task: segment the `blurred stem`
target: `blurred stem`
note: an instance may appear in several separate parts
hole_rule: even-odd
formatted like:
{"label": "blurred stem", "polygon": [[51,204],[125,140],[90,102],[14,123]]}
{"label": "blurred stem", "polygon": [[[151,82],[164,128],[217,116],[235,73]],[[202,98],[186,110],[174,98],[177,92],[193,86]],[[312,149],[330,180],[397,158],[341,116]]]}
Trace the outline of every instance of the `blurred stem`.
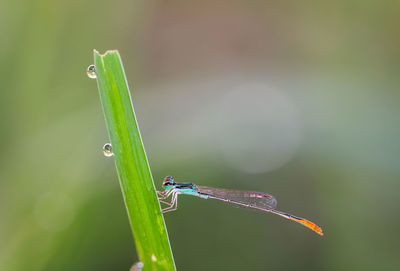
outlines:
{"label": "blurred stem", "polygon": [[100,55],[96,50],[94,56],[97,82],[104,114],[113,151],[117,170],[123,195],[140,260],[144,265],[144,270],[176,270],[163,217],[161,211],[151,173],[137,123],[123,66],[118,51],[107,51],[104,55]]}

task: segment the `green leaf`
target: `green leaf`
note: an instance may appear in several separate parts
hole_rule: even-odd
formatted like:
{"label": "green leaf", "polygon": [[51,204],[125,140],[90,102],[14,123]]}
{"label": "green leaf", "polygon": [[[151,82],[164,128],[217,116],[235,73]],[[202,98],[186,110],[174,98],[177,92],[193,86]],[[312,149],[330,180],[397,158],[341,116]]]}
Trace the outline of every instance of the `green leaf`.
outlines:
{"label": "green leaf", "polygon": [[98,87],[105,117],[113,153],[123,195],[140,260],[144,265],[144,270],[175,270],[174,261],[166,229],[145,151],[143,145],[130,94],[121,59],[118,51],[107,51],[103,56],[94,51],[95,68]]}

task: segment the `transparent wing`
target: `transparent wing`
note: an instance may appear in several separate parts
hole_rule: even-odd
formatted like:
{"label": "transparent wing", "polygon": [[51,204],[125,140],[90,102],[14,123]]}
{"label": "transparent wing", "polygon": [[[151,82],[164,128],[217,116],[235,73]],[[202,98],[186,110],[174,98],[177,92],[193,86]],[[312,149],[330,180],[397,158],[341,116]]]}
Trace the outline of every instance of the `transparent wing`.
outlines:
{"label": "transparent wing", "polygon": [[266,193],[259,192],[253,191],[247,191],[224,189],[215,188],[200,186],[196,186],[197,190],[200,194],[207,195],[212,198],[224,201],[240,206],[257,209],[263,211],[269,212],[280,216],[285,218],[296,222],[312,230],[322,236],[323,232],[319,226],[312,222],[306,219],[295,216],[290,214],[275,210],[277,204],[277,200],[273,196]]}
{"label": "transparent wing", "polygon": [[246,207],[260,209],[275,209],[277,205],[277,200],[273,196],[266,193],[253,191],[232,190],[228,189],[223,189],[201,186],[196,186],[199,193],[207,195],[213,198],[221,200]]}
{"label": "transparent wing", "polygon": [[277,202],[275,198],[269,194],[260,192],[224,189],[202,186],[196,186],[198,193],[209,196],[211,198],[220,200],[235,204],[240,206],[257,209],[263,211],[278,215],[296,222],[314,231],[320,235],[324,235],[323,231],[319,226],[312,222],[304,218],[298,217],[290,214],[275,210]]}

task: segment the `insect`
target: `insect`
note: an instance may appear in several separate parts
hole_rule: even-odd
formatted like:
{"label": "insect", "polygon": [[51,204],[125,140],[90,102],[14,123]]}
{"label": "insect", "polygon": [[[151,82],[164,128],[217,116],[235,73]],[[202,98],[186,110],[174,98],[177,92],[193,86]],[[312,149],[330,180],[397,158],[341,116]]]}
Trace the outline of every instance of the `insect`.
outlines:
{"label": "insect", "polygon": [[[163,185],[164,191],[157,191],[160,202],[169,205],[161,211],[164,213],[174,211],[178,208],[178,194],[190,195],[205,199],[214,199],[240,206],[259,210],[275,214],[298,223],[312,230],[322,236],[323,232],[319,226],[309,220],[276,210],[275,209],[277,205],[277,200],[271,195],[261,192],[236,190],[213,188],[212,187],[200,186],[193,183],[181,183],[175,182],[173,176],[168,176],[164,178]],[[171,196],[171,202],[164,201]]]}

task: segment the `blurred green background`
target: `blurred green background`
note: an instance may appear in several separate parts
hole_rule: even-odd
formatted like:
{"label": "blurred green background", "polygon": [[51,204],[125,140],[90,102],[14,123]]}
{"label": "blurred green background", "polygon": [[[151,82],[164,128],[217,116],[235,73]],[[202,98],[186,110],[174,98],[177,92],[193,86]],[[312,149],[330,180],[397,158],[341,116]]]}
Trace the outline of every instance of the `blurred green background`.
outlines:
{"label": "blurred green background", "polygon": [[324,228],[324,237],[277,216],[233,208],[219,202],[181,196],[179,211],[166,214],[165,218],[178,270],[398,270],[400,265],[399,250],[400,107],[399,76],[400,38],[398,34],[400,5],[397,1],[115,1],[14,1],[0,0],[0,65],[1,83],[0,102],[2,155],[0,159],[0,270],[128,270],[137,259],[113,161],[103,156],[101,149],[108,139],[95,81],[86,77],[86,67],[93,62],[93,50],[119,49],[134,99],[136,113],[155,181],[159,189],[164,175],[173,175],[178,180],[218,187],[264,191],[272,194],[279,200],[278,209],[308,218]]}

